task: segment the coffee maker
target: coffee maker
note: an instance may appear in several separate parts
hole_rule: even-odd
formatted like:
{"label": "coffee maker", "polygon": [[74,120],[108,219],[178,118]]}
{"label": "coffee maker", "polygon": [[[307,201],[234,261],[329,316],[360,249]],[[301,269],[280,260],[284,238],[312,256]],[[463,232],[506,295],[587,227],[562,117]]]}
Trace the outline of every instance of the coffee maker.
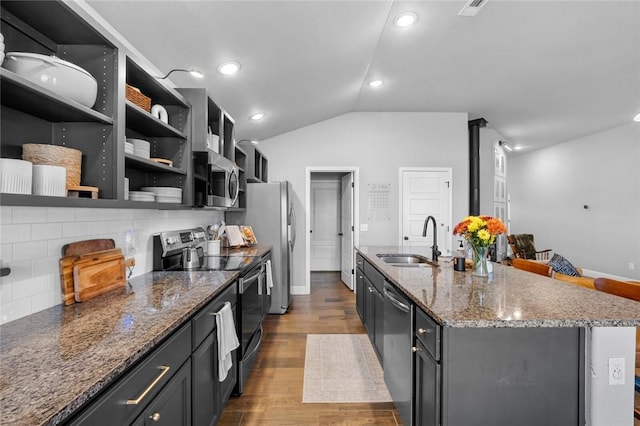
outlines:
{"label": "coffee maker", "polygon": [[171,271],[200,269],[203,264],[204,256],[204,249],[206,245],[207,235],[203,228],[195,228],[176,231],[166,231],[153,235],[153,271]]}

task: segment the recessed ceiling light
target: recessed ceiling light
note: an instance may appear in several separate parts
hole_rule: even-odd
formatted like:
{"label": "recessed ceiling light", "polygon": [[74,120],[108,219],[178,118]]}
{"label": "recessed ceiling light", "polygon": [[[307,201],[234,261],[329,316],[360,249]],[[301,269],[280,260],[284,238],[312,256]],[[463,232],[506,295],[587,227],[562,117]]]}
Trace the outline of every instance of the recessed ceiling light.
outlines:
{"label": "recessed ceiling light", "polygon": [[636,122],[640,122],[640,113],[639,113],[635,115],[634,120]]}
{"label": "recessed ceiling light", "polygon": [[234,74],[239,71],[240,67],[240,64],[236,62],[225,62],[227,63],[220,64],[217,69],[222,74],[226,75],[230,75]]}
{"label": "recessed ceiling light", "polygon": [[250,119],[254,121],[258,121],[264,118],[265,114],[266,113],[256,113],[252,115],[251,114]]}
{"label": "recessed ceiling light", "polygon": [[396,26],[403,28],[409,27],[410,26],[414,24],[417,20],[417,14],[413,12],[404,12],[397,16],[394,21]]}
{"label": "recessed ceiling light", "polygon": [[373,80],[369,82],[368,85],[373,88],[377,88],[383,85],[383,81],[381,80]]}

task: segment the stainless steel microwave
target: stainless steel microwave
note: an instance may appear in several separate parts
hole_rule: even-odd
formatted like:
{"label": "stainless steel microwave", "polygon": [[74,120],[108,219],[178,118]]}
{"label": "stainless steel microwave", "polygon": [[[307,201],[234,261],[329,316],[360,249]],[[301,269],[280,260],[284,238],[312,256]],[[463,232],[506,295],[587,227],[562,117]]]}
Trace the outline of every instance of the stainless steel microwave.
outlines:
{"label": "stainless steel microwave", "polygon": [[230,207],[234,206],[237,200],[239,191],[239,170],[235,163],[213,151],[209,151],[193,152],[194,170],[194,205],[197,207]]}

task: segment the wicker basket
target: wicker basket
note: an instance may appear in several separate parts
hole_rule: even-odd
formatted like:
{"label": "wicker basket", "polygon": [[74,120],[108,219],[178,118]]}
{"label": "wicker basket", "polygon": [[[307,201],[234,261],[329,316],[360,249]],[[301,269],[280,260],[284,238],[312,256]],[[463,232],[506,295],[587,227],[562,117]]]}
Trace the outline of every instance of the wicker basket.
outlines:
{"label": "wicker basket", "polygon": [[127,84],[126,85],[126,99],[148,112],[150,112],[151,108],[151,98],[148,97],[142,94],[139,89],[136,88]]}
{"label": "wicker basket", "polygon": [[23,152],[22,156],[23,160],[29,161],[36,165],[48,165],[61,166],[66,168],[66,187],[75,186],[80,186],[81,174],[82,152],[79,150],[60,146],[45,144],[33,144],[23,144]]}

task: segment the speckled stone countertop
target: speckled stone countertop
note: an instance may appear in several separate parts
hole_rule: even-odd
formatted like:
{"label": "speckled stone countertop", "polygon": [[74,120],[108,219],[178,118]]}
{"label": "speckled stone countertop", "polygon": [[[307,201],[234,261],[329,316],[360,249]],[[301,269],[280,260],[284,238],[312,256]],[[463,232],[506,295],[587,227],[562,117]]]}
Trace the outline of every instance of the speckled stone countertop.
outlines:
{"label": "speckled stone countertop", "polygon": [[[375,255],[383,253],[402,253],[402,249],[394,246],[358,247],[359,252],[379,271],[427,313],[445,327],[593,327],[640,326],[640,304],[634,301],[581,287],[500,264],[493,263],[493,272],[489,278],[474,277],[468,269],[464,272],[454,271],[450,259],[441,260],[439,268],[396,267],[386,263]],[[430,251],[411,249],[404,252],[420,254],[430,257]]]}
{"label": "speckled stone countertop", "polygon": [[102,390],[130,366],[145,355],[167,336],[235,280],[238,272],[208,271],[187,272],[150,272],[130,280],[130,285],[85,302],[64,307],[60,305],[3,325],[0,329],[0,424],[5,425],[27,425],[56,424],[63,420],[95,394]]}

